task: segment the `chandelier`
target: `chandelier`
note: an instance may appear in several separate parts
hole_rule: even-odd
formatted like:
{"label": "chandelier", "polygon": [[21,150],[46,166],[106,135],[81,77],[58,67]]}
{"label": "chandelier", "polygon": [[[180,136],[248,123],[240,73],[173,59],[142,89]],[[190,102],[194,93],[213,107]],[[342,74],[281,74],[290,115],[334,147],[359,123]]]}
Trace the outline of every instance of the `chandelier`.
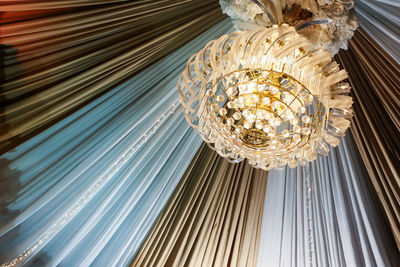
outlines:
{"label": "chandelier", "polygon": [[327,155],[329,151],[329,145],[336,146],[350,124],[352,98],[346,95],[350,92],[350,84],[341,82],[347,78],[345,70],[340,70],[338,64],[333,61],[329,52],[311,43],[308,38],[299,34],[294,27],[284,24],[255,30],[233,32],[210,42],[201,50],[190,58],[184,71],[178,81],[178,89],[182,106],[186,119],[191,126],[211,148],[231,161],[238,162],[246,158],[252,166],[267,170],[283,167],[288,164],[291,168],[315,160],[318,154]]}

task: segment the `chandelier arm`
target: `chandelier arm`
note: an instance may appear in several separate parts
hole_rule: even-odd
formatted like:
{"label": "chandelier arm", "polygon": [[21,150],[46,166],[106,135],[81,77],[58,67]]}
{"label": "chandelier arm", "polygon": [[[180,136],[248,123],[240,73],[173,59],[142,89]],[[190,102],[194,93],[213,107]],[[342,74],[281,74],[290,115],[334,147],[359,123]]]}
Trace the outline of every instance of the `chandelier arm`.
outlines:
{"label": "chandelier arm", "polygon": [[[262,3],[261,3],[257,0],[250,0],[262,9],[267,16],[271,22],[272,24],[276,24],[276,20],[275,18],[276,16],[275,11],[273,15]],[[272,7],[274,7],[274,5],[272,1],[271,0],[267,0],[271,8]],[[271,9],[275,10],[273,8]]]}
{"label": "chandelier arm", "polygon": [[296,26],[296,31],[299,31],[310,26],[315,25],[324,24],[328,24],[332,22],[332,20],[330,19],[324,19],[322,20],[314,20],[305,22],[300,24],[301,25]]}

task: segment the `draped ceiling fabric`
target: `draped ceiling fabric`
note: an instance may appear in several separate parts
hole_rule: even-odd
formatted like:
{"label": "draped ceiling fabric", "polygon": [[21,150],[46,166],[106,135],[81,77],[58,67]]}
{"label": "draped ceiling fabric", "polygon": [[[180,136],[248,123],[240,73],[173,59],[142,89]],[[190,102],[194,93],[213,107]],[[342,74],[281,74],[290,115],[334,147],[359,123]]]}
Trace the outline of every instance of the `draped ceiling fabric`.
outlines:
{"label": "draped ceiling fabric", "polygon": [[[4,15],[9,22],[2,33],[6,42],[5,82],[1,101],[8,104],[2,114],[2,148],[15,147],[0,157],[1,188],[0,249],[0,263],[39,265],[86,266],[91,264],[105,266],[128,265],[187,168],[202,140],[190,130],[180,109],[176,82],[189,57],[208,42],[232,30],[230,21],[224,19],[215,1],[199,1],[192,3],[185,1],[56,1],[28,1],[23,5],[7,6],[8,10],[15,8],[26,13],[11,12]],[[40,129],[40,133],[19,145],[20,138]],[[83,2],[90,6],[81,8]],[[92,5],[107,2],[105,5]]]}
{"label": "draped ceiling fabric", "polygon": [[353,89],[354,108],[354,116],[351,127],[356,143],[368,172],[371,181],[378,195],[389,221],[400,251],[400,90],[400,65],[373,40],[364,30],[359,29],[350,42],[349,50],[339,54],[338,59],[348,72]]}
{"label": "draped ceiling fabric", "polygon": [[[332,150],[327,158],[320,156],[306,168],[286,169],[282,171],[270,171],[264,208],[258,260],[258,266],[294,266],[298,267],[309,266],[400,266],[400,256],[386,222],[379,211],[379,207],[371,196],[366,181],[366,174],[364,169],[360,168],[360,158],[352,142],[352,136],[348,134],[342,141],[338,148]],[[310,228],[307,221],[310,220]]]}
{"label": "draped ceiling fabric", "polygon": [[118,1],[113,0],[77,1],[3,1],[0,10],[4,12],[1,19],[7,24],[1,26],[0,38],[3,45],[3,84],[0,94],[0,151],[6,151],[70,114],[120,83],[188,41],[223,18],[217,1],[174,1],[170,0],[152,1]]}
{"label": "draped ceiling fabric", "polygon": [[361,27],[372,39],[376,41],[380,50],[383,50],[399,63],[400,63],[400,14],[400,2],[397,0],[355,0],[355,8],[358,19],[359,18]]}
{"label": "draped ceiling fabric", "polygon": [[230,163],[211,150],[203,144],[163,212],[130,266],[191,266],[195,267],[224,266],[256,266],[258,245],[267,179],[267,172],[253,168],[245,162],[234,164]]}
{"label": "draped ceiling fabric", "polygon": [[[305,210],[302,169],[270,173],[261,233],[260,222],[264,174],[243,164],[232,166],[205,149],[201,150],[184,175],[201,142],[185,122],[179,106],[176,82],[188,58],[208,42],[232,30],[229,19],[220,22],[224,17],[216,0],[181,1],[64,0],[60,1],[21,0],[0,2],[2,23],[1,28],[2,84],[0,95],[0,184],[0,264],[9,261],[34,265],[129,265],[138,250],[133,265],[151,260],[154,264],[202,261],[205,265],[211,262],[254,265],[257,260],[257,243],[260,236],[259,264],[271,262],[283,266],[307,262]],[[399,131],[399,3],[393,0],[368,1],[356,0],[356,11],[361,21],[361,27],[350,42],[348,51],[341,52],[338,59],[348,71],[353,88],[355,114],[351,129],[363,163],[353,153],[354,148],[348,139],[327,158],[321,158],[311,166],[311,176],[327,176],[326,180],[313,178],[312,219],[314,265],[323,266],[326,262],[336,266],[367,264],[374,266],[397,266],[398,252],[394,251],[379,212],[360,177],[371,180],[400,248]],[[230,174],[239,174],[237,179],[222,179]],[[178,233],[174,223],[186,230]],[[368,175],[361,172],[365,163]],[[236,230],[229,232],[226,223]],[[207,190],[199,190],[202,184]],[[304,223],[293,227],[295,222]]]}

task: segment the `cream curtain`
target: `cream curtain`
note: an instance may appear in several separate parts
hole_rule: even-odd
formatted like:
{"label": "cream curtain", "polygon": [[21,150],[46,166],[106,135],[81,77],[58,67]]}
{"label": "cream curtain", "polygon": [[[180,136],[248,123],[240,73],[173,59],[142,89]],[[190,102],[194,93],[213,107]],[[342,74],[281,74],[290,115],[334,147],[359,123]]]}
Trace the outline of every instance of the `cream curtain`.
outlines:
{"label": "cream curtain", "polygon": [[192,162],[163,212],[158,219],[156,224],[146,239],[131,265],[132,266],[186,266],[201,267],[216,266],[220,267],[227,266],[255,266],[257,258],[258,245],[267,179],[267,173],[253,168],[243,162],[238,164],[231,164],[203,145]]}

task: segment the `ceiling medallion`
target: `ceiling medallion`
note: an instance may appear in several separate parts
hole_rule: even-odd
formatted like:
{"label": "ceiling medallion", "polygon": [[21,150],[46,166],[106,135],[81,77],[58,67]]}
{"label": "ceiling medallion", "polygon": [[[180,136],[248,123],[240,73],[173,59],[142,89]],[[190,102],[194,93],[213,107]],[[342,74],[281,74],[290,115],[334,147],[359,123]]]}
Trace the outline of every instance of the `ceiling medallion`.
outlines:
{"label": "ceiling medallion", "polygon": [[310,43],[307,38],[297,33],[295,28],[286,24],[249,31],[233,32],[210,42],[201,50],[190,58],[185,69],[178,81],[180,99],[185,116],[192,128],[218,153],[234,162],[238,162],[247,157],[251,165],[267,170],[283,167],[287,164],[292,167],[315,160],[318,154],[328,155],[329,144],[336,146],[350,124],[352,99],[348,94],[350,90],[349,84],[341,82],[348,76],[332,59],[329,52]]}

